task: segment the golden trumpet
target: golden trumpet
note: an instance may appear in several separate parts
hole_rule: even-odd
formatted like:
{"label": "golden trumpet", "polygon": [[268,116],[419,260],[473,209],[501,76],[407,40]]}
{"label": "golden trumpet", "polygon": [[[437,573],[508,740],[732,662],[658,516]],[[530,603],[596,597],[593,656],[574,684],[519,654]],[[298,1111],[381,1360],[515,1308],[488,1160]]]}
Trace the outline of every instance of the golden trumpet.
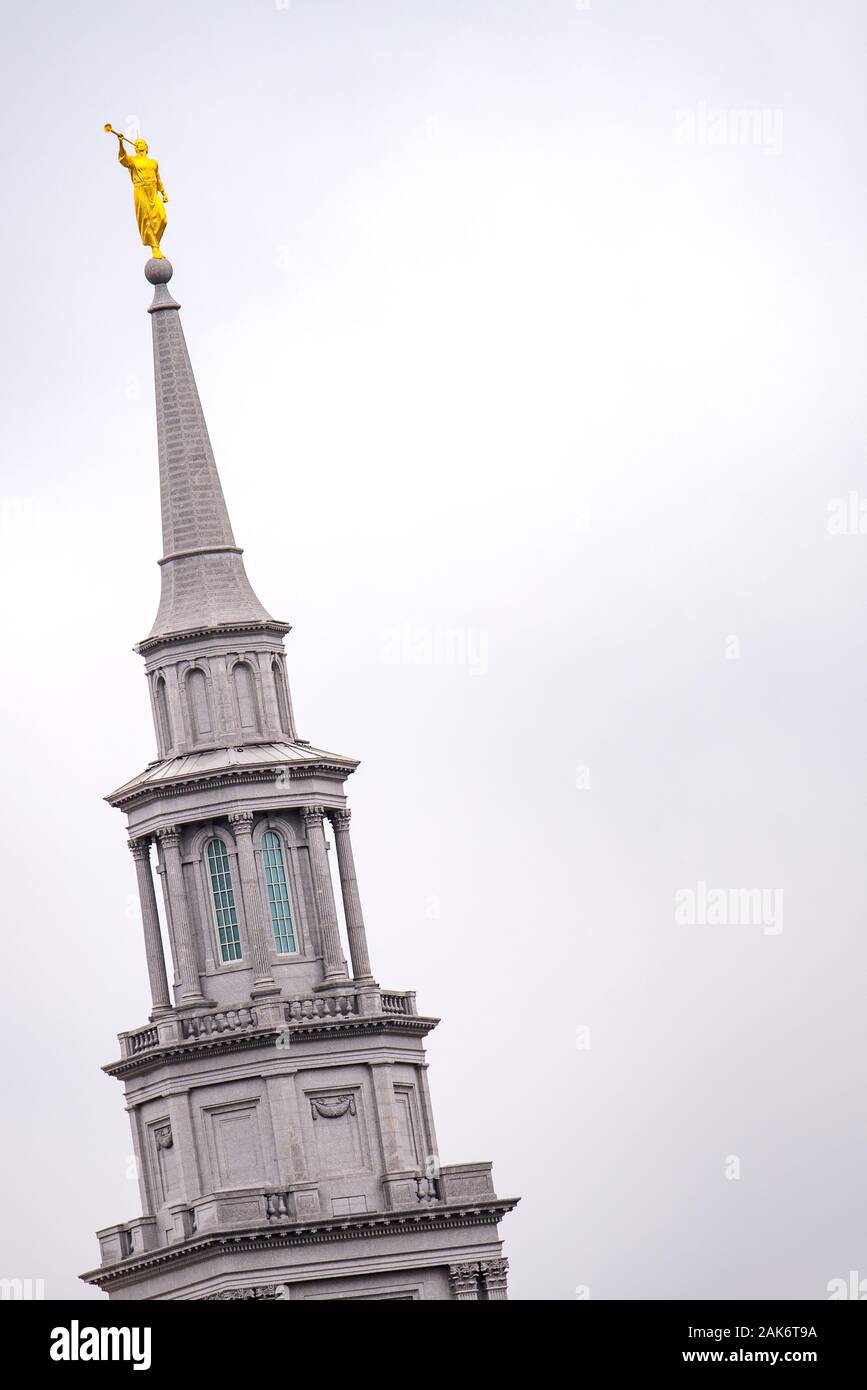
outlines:
{"label": "golden trumpet", "polygon": [[135,142],[124,135],[120,132],[114,129],[110,123],[104,123],[104,132],[113,134],[133,147]]}

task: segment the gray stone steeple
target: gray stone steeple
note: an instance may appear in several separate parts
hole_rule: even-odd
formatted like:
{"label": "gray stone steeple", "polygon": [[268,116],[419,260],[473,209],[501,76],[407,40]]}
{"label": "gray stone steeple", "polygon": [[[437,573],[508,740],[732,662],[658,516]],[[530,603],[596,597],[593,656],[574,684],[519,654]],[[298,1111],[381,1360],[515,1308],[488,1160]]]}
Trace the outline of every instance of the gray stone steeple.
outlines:
{"label": "gray stone steeple", "polygon": [[148,1022],[120,1034],[120,1056],[104,1070],[124,1082],[143,1214],[99,1231],[100,1267],[83,1276],[113,1298],[138,1300],[245,1299],[493,1300],[506,1298],[506,1268],[497,1224],[517,1200],[496,1195],[490,1162],[441,1163],[422,1043],[438,1020],[417,1012],[414,991],[381,987],[373,974],[344,787],[358,762],[297,737],[282,646],[287,625],[271,619],[249,586],[225,504],[164,258],[149,261],[163,520],[162,598],[154,629],[137,649],[144,657],[160,756],[107,799],[125,815],[138,890],[152,1010]]}
{"label": "gray stone steeple", "polygon": [[149,261],[145,274],[156,289],[150,310],[152,321],[162,521],[161,598],[157,616],[147,641],[228,626],[274,624],[250,585],[232,529],[180,319],[180,307],[166,287],[173,271],[170,262],[164,258]]}

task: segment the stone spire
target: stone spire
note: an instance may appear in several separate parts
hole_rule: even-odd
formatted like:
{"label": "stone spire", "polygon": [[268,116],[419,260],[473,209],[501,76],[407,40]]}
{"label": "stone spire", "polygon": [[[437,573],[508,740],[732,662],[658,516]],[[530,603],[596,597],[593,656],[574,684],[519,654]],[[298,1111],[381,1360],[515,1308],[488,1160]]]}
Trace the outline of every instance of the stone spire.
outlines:
{"label": "stone spire", "polygon": [[[121,1057],[104,1069],[125,1081],[143,1215],[99,1231],[101,1266],[84,1277],[120,1300],[504,1299],[507,1273],[497,1224],[517,1200],[496,1196],[490,1163],[440,1163],[422,1042],[438,1020],[417,1013],[414,991],[381,988],[373,976],[352,846],[345,782],[358,763],[297,738],[283,651],[285,627],[265,614],[247,582],[228,518],[164,260],[155,257],[145,271],[156,289],[152,308],[165,549],[162,602],[153,635],[142,643],[160,757],[108,799],[126,814],[140,898],[152,1011],[148,1023],[120,1034]],[[331,822],[342,911],[336,897],[325,835]]]}
{"label": "stone spire", "polygon": [[261,604],[250,585],[232,529],[181,324],[179,306],[166,287],[173,273],[168,259],[150,259],[145,268],[146,277],[156,290],[149,311],[152,317],[163,542],[164,553],[161,565],[161,597],[158,613],[146,644],[181,634],[227,628],[269,625],[285,630],[287,625],[275,622]]}

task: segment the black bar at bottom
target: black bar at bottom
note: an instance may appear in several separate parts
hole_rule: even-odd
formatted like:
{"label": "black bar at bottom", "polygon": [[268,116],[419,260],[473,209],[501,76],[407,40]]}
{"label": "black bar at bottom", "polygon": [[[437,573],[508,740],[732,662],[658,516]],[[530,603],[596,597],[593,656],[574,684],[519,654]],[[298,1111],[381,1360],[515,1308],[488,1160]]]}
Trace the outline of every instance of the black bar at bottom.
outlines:
{"label": "black bar at bottom", "polygon": [[[218,1374],[221,1386],[235,1373],[248,1377],[273,1369],[279,1375],[314,1372],[319,1376],[374,1376],[377,1367],[404,1365],[405,1379],[430,1381],[440,1370],[451,1377],[470,1351],[488,1373],[509,1365],[517,1350],[535,1355],[540,1371],[557,1356],[577,1373],[584,1369],[662,1373],[713,1366],[775,1369],[801,1366],[827,1373],[861,1362],[867,1341],[867,1303],[851,1301],[687,1302],[652,1301],[492,1302],[485,1307],[429,1305],[414,1312],[361,1301],[275,1302],[249,1301],[117,1302],[83,1300],[56,1302],[0,1302],[0,1329],[26,1372],[32,1367],[61,1383],[72,1377],[133,1374]],[[413,1364],[393,1359],[405,1352]]]}

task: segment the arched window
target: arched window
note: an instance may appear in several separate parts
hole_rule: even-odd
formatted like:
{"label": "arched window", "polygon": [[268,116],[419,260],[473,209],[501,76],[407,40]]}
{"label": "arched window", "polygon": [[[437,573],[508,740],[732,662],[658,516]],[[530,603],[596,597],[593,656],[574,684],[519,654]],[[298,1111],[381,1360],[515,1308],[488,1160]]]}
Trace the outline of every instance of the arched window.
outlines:
{"label": "arched window", "polygon": [[156,680],[154,693],[156,713],[157,730],[161,753],[165,753],[172,746],[172,733],[167,701],[166,684],[164,677],[160,675]]}
{"label": "arched window", "polygon": [[233,676],[238,708],[240,727],[243,732],[258,732],[259,726],[254,679],[250,666],[244,662],[238,662],[233,669]]}
{"label": "arched window", "polygon": [[186,682],[189,709],[195,741],[204,741],[213,731],[208,695],[207,682],[204,672],[196,668],[189,673]]}
{"label": "arched window", "polygon": [[290,731],[288,704],[284,676],[279,663],[276,659],[272,662],[272,675],[274,680],[280,727],[283,732],[288,735]]}
{"label": "arched window", "polygon": [[211,885],[212,898],[222,961],[226,963],[241,959],[241,947],[228,853],[222,841],[214,838],[207,845],[207,859]]}
{"label": "arched window", "polygon": [[267,893],[276,950],[279,954],[296,953],[297,947],[290,906],[282,846],[279,836],[270,830],[262,838],[262,855]]}

